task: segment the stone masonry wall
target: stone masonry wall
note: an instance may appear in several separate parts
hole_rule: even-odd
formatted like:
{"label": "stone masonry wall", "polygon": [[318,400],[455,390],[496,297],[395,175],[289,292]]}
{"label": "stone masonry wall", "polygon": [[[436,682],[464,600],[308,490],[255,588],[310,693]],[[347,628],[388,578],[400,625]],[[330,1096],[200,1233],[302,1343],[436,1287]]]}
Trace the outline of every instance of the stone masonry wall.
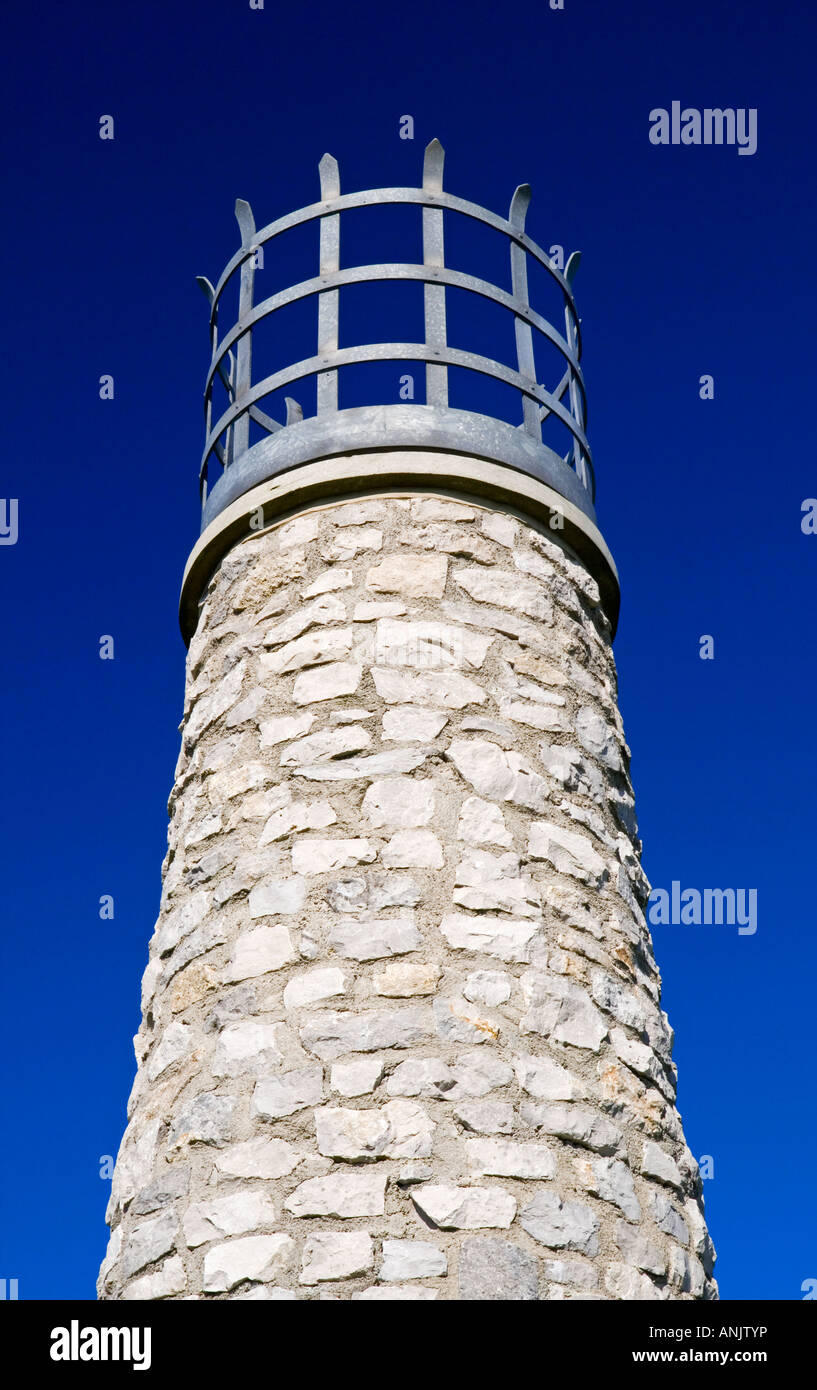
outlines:
{"label": "stone masonry wall", "polygon": [[384,1299],[649,1299],[717,1297],[698,1172],[674,1105],[675,1067],[643,905],[649,890],[642,872],[608,624],[593,579],[548,536],[502,513],[431,497],[370,499],[314,510],[235,545],[212,578],[189,653],[182,745],[172,796],[162,901],[143,981],[136,1075],[108,1207],[112,1235],[98,1285],[101,1298]]}

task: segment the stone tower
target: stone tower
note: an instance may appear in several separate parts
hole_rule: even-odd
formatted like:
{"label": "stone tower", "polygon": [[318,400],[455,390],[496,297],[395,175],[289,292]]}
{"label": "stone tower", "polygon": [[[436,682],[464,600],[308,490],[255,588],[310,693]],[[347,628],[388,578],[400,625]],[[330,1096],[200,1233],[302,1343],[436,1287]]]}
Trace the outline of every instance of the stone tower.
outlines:
{"label": "stone tower", "polygon": [[[111,1239],[98,1284],[103,1299],[692,1299],[717,1297],[698,1172],[676,1112],[672,1043],[644,912],[646,896],[611,645],[619,607],[616,568],[596,524],[573,276],[579,258],[546,254],[524,231],[529,188],[516,190],[507,220],[442,190],[442,149],[435,140],[426,151],[422,186],[341,195],[335,160],[321,160],[321,201],[257,230],[247,203],[236,205],[242,243],[215,289],[203,280],[211,305],[212,363],[207,377],[202,532],[184,573],[180,624],[189,647],[181,751],[169,804],[170,827],[161,906],[143,982],[136,1074],[108,1209]],[[398,279],[423,287],[426,340],[339,348],[339,297],[347,285]],[[423,263],[340,267],[340,225],[344,211],[384,203],[413,206],[422,233]],[[253,328],[279,307],[318,297],[317,354],[260,378],[251,359]],[[446,310],[450,291],[480,295],[512,316],[516,353],[512,366],[448,345]],[[443,217],[474,218],[507,240],[510,291],[445,265]],[[277,235],[311,221],[321,227],[318,275],[257,302],[254,283]],[[339,409],[338,380],[351,364],[395,362],[393,403]],[[449,387],[465,376],[518,392],[520,424],[449,404]],[[564,305],[563,332],[528,304],[530,262]],[[257,403],[317,381],[312,408],[287,397],[284,425]],[[220,334],[217,309],[228,281],[238,287],[238,323]],[[559,363],[555,386],[541,387],[541,346]],[[412,368],[425,376],[425,405],[412,400]]]}

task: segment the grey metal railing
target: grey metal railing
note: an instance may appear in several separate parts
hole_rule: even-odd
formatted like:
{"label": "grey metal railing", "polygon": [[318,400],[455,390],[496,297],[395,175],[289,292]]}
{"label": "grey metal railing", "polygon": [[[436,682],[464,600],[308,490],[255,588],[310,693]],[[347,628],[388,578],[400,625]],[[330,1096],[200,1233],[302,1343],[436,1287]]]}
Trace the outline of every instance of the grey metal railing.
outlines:
{"label": "grey metal railing", "polygon": [[[484,422],[486,457],[510,454],[507,446],[496,447],[497,431],[512,428],[476,413],[448,409],[448,367],[469,369],[516,389],[521,397],[520,445],[510,450],[514,467],[552,479],[554,467],[567,465],[581,486],[560,489],[574,493],[579,506],[591,513],[595,487],[590,448],[586,436],[587,402],[580,362],[582,336],[571,285],[581,256],[574,251],[562,272],[524,230],[531,189],[525,184],[515,190],[506,219],[442,190],[444,151],[435,139],[425,150],[422,186],[377,189],[341,195],[337,161],[327,153],[319,163],[321,200],[257,229],[249,203],[238,199],[235,209],[242,240],[215,287],[202,276],[198,279],[210,302],[211,361],[205,385],[206,440],[200,468],[200,488],[205,520],[254,479],[295,466],[310,455],[302,443],[308,422],[295,398],[286,396],[286,422],[273,419],[259,404],[265,397],[315,375],[317,423],[330,426],[330,417],[355,414],[338,410],[338,375],[348,366],[387,360],[425,363],[426,409],[437,426],[453,415],[461,432],[466,415],[471,453],[480,454],[480,421]],[[380,342],[339,348],[339,300],[343,287],[378,281],[418,282],[424,286],[424,342]],[[340,222],[344,211],[391,204],[413,205],[422,209],[423,264],[387,263],[340,268]],[[510,311],[514,315],[516,360],[512,365],[448,345],[446,325],[446,288],[468,291]],[[253,382],[253,329],[278,309],[319,295],[316,354]],[[464,215],[509,238],[511,292],[444,264],[444,218],[447,211]],[[254,304],[255,264],[258,250],[284,232],[320,219],[319,274]],[[528,257],[549,273],[564,297],[564,335],[528,303]],[[249,467],[251,421],[265,432],[261,444],[295,426],[302,432],[297,447],[277,448],[274,462]],[[533,331],[557,349],[565,363],[561,380],[550,390],[536,380]],[[542,423],[550,417],[562,423],[573,439],[566,459],[553,462],[553,452],[542,443]],[[226,285],[238,274],[238,321],[219,338],[219,307]],[[236,480],[216,498],[208,482],[213,459]],[[213,389],[217,381],[225,388],[229,405],[214,421]],[[416,407],[395,404],[390,410],[416,411]]]}

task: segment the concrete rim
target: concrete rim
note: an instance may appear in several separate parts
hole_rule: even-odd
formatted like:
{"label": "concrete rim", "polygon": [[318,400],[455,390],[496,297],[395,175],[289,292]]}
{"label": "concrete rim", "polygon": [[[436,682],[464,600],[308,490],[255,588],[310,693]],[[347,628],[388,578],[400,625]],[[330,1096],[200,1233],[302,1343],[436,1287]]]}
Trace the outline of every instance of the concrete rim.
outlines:
{"label": "concrete rim", "polygon": [[[620,604],[620,588],[615,562],[597,526],[579,508],[549,486],[513,468],[487,460],[430,451],[391,450],[387,452],[346,454],[314,462],[262,482],[225,507],[202,532],[189,556],[182,581],[178,619],[185,644],[189,645],[197,625],[201,597],[220,560],[235,544],[252,535],[257,535],[302,513],[357,499],[393,496],[439,496],[487,509],[503,511],[541,530],[573,552],[599,585],[602,604],[615,636]],[[554,513],[563,517],[563,526],[558,529],[549,526]],[[260,507],[264,524],[258,525]]]}

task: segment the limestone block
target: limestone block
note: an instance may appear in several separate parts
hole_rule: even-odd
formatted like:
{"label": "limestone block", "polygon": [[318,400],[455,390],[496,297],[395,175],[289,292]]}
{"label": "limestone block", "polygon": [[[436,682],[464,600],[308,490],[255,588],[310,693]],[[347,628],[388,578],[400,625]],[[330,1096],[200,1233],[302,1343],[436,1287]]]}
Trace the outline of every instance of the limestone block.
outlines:
{"label": "limestone block", "polygon": [[376,622],[383,618],[391,618],[400,616],[406,613],[406,605],[398,601],[371,601],[356,604],[353,613],[353,621],[363,623]]}
{"label": "limestone block", "polygon": [[307,1049],[323,1060],[333,1060],[349,1052],[366,1052],[389,1048],[405,1049],[423,1040],[434,1033],[433,1018],[429,1009],[404,1006],[400,1009],[386,1010],[369,1009],[358,1013],[351,1011],[344,1013],[323,1012],[310,1017],[300,1029],[300,1038]]}
{"label": "limestone block", "polygon": [[252,1102],[253,1112],[262,1118],[277,1119],[320,1103],[323,1095],[323,1073],[320,1065],[293,1069],[279,1076],[269,1076],[261,1079],[256,1085]]}
{"label": "limestone block", "polygon": [[304,1248],[303,1264],[299,1280],[301,1284],[316,1284],[320,1282],[350,1278],[364,1273],[374,1267],[374,1246],[370,1237],[363,1232],[346,1233],[320,1232],[309,1237]]}
{"label": "limestone block", "polygon": [[570,1101],[584,1099],[587,1095],[587,1089],[580,1078],[545,1054],[537,1055],[521,1054],[514,1057],[514,1067],[519,1085],[536,1099],[551,1101]]}
{"label": "limestone block", "polygon": [[407,1100],[391,1100],[379,1110],[347,1109],[328,1107],[316,1111],[315,1118],[319,1153],[349,1162],[369,1162],[384,1158],[422,1158],[430,1156],[435,1124],[421,1107]]}
{"label": "limestone block", "polygon": [[384,714],[382,723],[384,741],[428,743],[433,741],[449,721],[449,716],[437,710],[418,708],[411,705],[403,705],[389,710]]}
{"label": "limestone block", "polygon": [[466,1130],[484,1134],[510,1134],[514,1126],[514,1107],[508,1102],[484,1100],[463,1101],[455,1106],[453,1114]]}
{"label": "limestone block", "polygon": [[615,1154],[622,1145],[622,1132],[605,1116],[593,1107],[576,1103],[544,1102],[523,1102],[520,1108],[520,1116],[523,1121],[546,1134],[551,1134],[605,1155]]}
{"label": "limestone block", "polygon": [[420,1212],[442,1230],[471,1230],[489,1228],[509,1228],[516,1214],[517,1206],[515,1198],[501,1187],[460,1187],[448,1184],[426,1184],[412,1193],[412,1199]]}
{"label": "limestone block", "polygon": [[631,1172],[624,1162],[611,1158],[601,1157],[599,1158],[578,1158],[572,1161],[579,1183],[593,1194],[619,1207],[628,1219],[638,1221],[641,1216],[641,1208],[636,1195],[634,1182]]}
{"label": "limestone block", "polygon": [[343,1096],[350,1097],[366,1095],[374,1091],[384,1076],[384,1064],[380,1059],[360,1058],[349,1062],[334,1064],[331,1069],[330,1078],[330,1088]]}
{"label": "limestone block", "polygon": [[211,1065],[213,1075],[217,1077],[234,1077],[249,1073],[256,1074],[277,1068],[284,1063],[286,1043],[282,1036],[286,1031],[282,1024],[266,1024],[250,1019],[230,1024],[221,1031]]}
{"label": "limestone block", "polygon": [[496,1301],[530,1301],[539,1299],[539,1272],[536,1258],[510,1242],[487,1237],[472,1237],[463,1241],[459,1265],[459,1295],[461,1300]]}
{"label": "limestone block", "polygon": [[450,913],[444,916],[440,924],[440,931],[453,950],[479,952],[506,961],[523,961],[527,959],[528,947],[537,930],[537,923],[528,919],[504,918],[486,915],[470,917],[463,914]]}
{"label": "limestone block", "polygon": [[504,1003],[509,999],[512,987],[510,976],[502,971],[482,970],[471,973],[467,978],[463,990],[464,997],[477,1003],[494,1006]]}
{"label": "limestone block", "polygon": [[456,1088],[456,1079],[450,1067],[440,1059],[430,1058],[419,1058],[399,1063],[387,1081],[386,1089],[389,1096],[405,1096],[429,1098],[444,1098]]}
{"label": "limestone block", "polygon": [[[225,983],[257,977],[271,971],[277,971],[294,961],[296,957],[289,928],[281,924],[273,926],[260,926],[244,932],[238,939],[231,962],[224,972]],[[271,892],[255,902],[261,916],[261,905],[281,901]]]}
{"label": "limestone block", "polygon": [[393,830],[403,830],[426,826],[434,815],[435,807],[434,785],[430,780],[405,777],[393,777],[375,781],[370,786],[363,800],[363,813],[371,827]]}
{"label": "limestone block", "polygon": [[605,864],[588,837],[549,823],[537,822],[531,825],[528,840],[528,852],[532,858],[546,860],[558,871],[586,883],[597,884],[605,873]]}
{"label": "limestone block", "polygon": [[655,1193],[652,1198],[652,1216],[658,1226],[680,1244],[685,1246],[689,1244],[689,1228],[673,1202],[664,1193]]}
{"label": "limestone block", "polygon": [[295,801],[274,812],[266,823],[258,842],[260,847],[277,841],[295,832],[325,829],[337,822],[337,817],[333,807],[326,801],[320,800],[316,802]]}
{"label": "limestone block", "polygon": [[556,1162],[552,1151],[543,1145],[527,1143],[518,1143],[503,1139],[485,1138],[466,1141],[465,1147],[471,1176],[503,1176],[524,1179],[549,1179],[555,1176]]}
{"label": "limestone block", "polygon": [[422,596],[441,598],[444,591],[448,564],[447,556],[441,555],[398,555],[387,557],[381,564],[371,568],[366,575],[366,588],[374,592],[397,593],[413,598]]}
{"label": "limestone block", "polygon": [[280,767],[292,767],[303,764],[327,761],[348,756],[350,753],[362,751],[371,744],[371,736],[366,729],[355,726],[350,726],[327,730],[301,738],[290,744],[280,755]]}
{"label": "limestone block", "polygon": [[177,1146],[199,1142],[219,1146],[226,1144],[232,1137],[233,1118],[237,1102],[233,1096],[202,1093],[186,1104],[172,1126],[171,1137]]}
{"label": "limestone block", "polygon": [[421,945],[421,938],[412,914],[398,917],[362,920],[342,920],[330,928],[329,939],[330,945],[339,956],[360,961],[371,961],[412,952]]}
{"label": "limestone block", "polygon": [[295,705],[306,705],[337,698],[341,696],[354,694],[360,683],[362,676],[362,667],[354,662],[334,661],[316,668],[304,670],[296,677],[292,694],[292,700]]}
{"label": "limestone block", "polygon": [[251,1190],[241,1190],[224,1197],[189,1205],[184,1215],[183,1228],[186,1242],[191,1248],[221,1237],[240,1234],[273,1224],[276,1217],[276,1208],[271,1198],[263,1193]]}
{"label": "limestone block", "polygon": [[490,845],[509,846],[514,842],[506,827],[502,812],[498,806],[477,796],[470,796],[462,803],[457,830],[458,839],[475,846]]}
{"label": "limestone block", "polygon": [[299,738],[308,733],[315,721],[315,717],[312,713],[299,716],[284,715],[276,717],[260,724],[260,742],[261,748],[271,747],[290,740]]}
{"label": "limestone block", "polygon": [[301,875],[333,873],[363,863],[371,863],[377,858],[377,851],[367,839],[325,839],[311,838],[300,841],[294,845],[292,852],[292,865],[295,873]]}
{"label": "limestone block", "polygon": [[270,1281],[288,1274],[293,1262],[295,1247],[293,1240],[285,1234],[249,1235],[217,1246],[207,1251],[204,1260],[203,1291],[216,1293],[229,1290],[244,1280]]}
{"label": "limestone block", "polygon": [[423,670],[445,667],[476,670],[481,668],[494,641],[493,637],[474,632],[466,627],[431,621],[414,621],[383,618],[377,624],[375,646],[377,664],[388,667],[406,667]]}
{"label": "limestone block", "polygon": [[285,1202],[285,1208],[297,1217],[332,1216],[340,1219],[383,1216],[385,1202],[386,1174],[365,1170],[361,1172],[334,1173],[329,1176],[309,1179],[299,1185]]}
{"label": "limestone block", "polygon": [[378,1278],[383,1281],[395,1281],[443,1276],[447,1273],[447,1259],[444,1251],[429,1242],[417,1240],[388,1239],[383,1241],[383,1259]]}
{"label": "limestone block", "polygon": [[355,528],[350,527],[338,528],[332,541],[321,548],[321,557],[328,562],[339,561],[344,562],[353,559],[363,551],[378,551],[382,549],[383,541],[383,532],[374,526]]}
{"label": "limestone block", "polygon": [[658,1288],[649,1277],[638,1270],[618,1262],[610,1262],[605,1274],[605,1287],[618,1298],[629,1301],[658,1300],[666,1299],[666,1292]]}
{"label": "limestone block", "polygon": [[656,1144],[649,1141],[645,1141],[642,1154],[641,1169],[642,1174],[649,1178],[653,1178],[679,1190],[683,1189],[683,1182],[680,1170],[674,1159]]}
{"label": "limestone block", "polygon": [[129,1240],[122,1256],[122,1267],[125,1277],[129,1277],[175,1248],[178,1234],[178,1219],[173,1211],[168,1211],[155,1218],[138,1223],[131,1231]]}
{"label": "limestone block", "polygon": [[286,1009],[298,1009],[334,996],[343,995],[348,992],[349,980],[343,970],[335,967],[315,969],[301,973],[290,980],[284,990],[283,1000]]}
{"label": "limestone block", "polygon": [[593,1256],[597,1253],[599,1222],[591,1209],[585,1205],[574,1201],[563,1200],[554,1192],[542,1188],[520,1213],[520,1222],[524,1229],[538,1242],[553,1249],[567,1249]]}
{"label": "limestone block", "polygon": [[262,1136],[229,1146],[216,1155],[215,1164],[218,1171],[228,1176],[271,1180],[286,1176],[294,1170],[306,1156],[305,1151],[282,1139],[268,1138]]}
{"label": "limestone block", "polygon": [[533,580],[526,579],[511,571],[493,568],[489,571],[482,568],[469,567],[453,571],[454,583],[476,601],[488,603],[547,622],[551,621],[551,606],[542,585]]}
{"label": "limestone block", "polygon": [[184,1293],[186,1286],[186,1281],[183,1264],[179,1256],[174,1256],[164,1262],[156,1272],[137,1279],[125,1287],[121,1296],[124,1301],[138,1301],[159,1300]]}
{"label": "limestone block", "polygon": [[441,973],[438,965],[400,963],[394,962],[373,976],[372,983],[373,992],[380,995],[399,998],[435,994]]}
{"label": "limestone block", "polygon": [[254,886],[249,895],[249,913],[252,918],[256,918],[275,915],[289,915],[298,912],[303,907],[307,893],[307,885],[303,879],[295,875],[290,878],[266,880]]}
{"label": "limestone block", "polygon": [[595,1289],[598,1284],[598,1271],[590,1261],[580,1257],[572,1259],[544,1260],[544,1272],[547,1279],[557,1283],[571,1285],[583,1289]]}
{"label": "limestone block", "polygon": [[329,592],[344,589],[351,587],[354,581],[352,570],[340,567],[334,567],[327,570],[301,592],[301,598],[308,599]]}
{"label": "limestone block", "polygon": [[440,705],[448,709],[459,710],[471,704],[482,705],[488,701],[488,694],[476,681],[454,670],[412,672],[407,670],[382,667],[374,667],[371,672],[378,696],[388,705],[399,704]]}

